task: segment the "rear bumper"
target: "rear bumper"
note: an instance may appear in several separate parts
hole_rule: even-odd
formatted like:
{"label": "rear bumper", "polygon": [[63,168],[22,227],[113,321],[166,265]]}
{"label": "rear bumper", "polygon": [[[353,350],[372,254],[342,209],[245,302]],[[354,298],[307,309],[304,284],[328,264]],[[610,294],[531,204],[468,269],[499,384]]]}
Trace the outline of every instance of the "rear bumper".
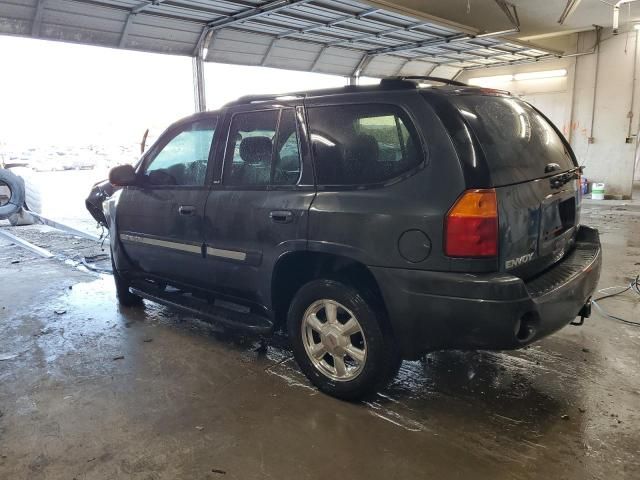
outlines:
{"label": "rear bumper", "polygon": [[594,293],[600,275],[602,255],[598,231],[587,227],[580,227],[575,248],[559,262],[538,277],[526,282],[519,278],[505,273],[485,274],[464,274],[370,267],[381,289],[396,339],[405,358],[415,358],[428,351],[444,349],[487,349],[496,350],[520,348],[562,328],[575,319],[578,313]]}

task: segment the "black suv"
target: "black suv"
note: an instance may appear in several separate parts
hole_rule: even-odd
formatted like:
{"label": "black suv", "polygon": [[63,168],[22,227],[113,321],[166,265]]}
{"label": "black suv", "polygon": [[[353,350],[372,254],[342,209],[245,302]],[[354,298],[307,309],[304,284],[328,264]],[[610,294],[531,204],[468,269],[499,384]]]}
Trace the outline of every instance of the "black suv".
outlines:
{"label": "black suv", "polygon": [[505,92],[474,88],[453,81],[441,86],[426,86],[425,79],[404,78],[386,79],[377,86],[353,87],[280,96],[246,96],[215,112],[197,114],[173,124],[143,156],[137,166],[119,166],[110,171],[110,184],[97,185],[88,200],[90,211],[109,227],[118,301],[128,306],[146,298],[229,326],[264,335],[286,326],[295,357],[304,373],[320,390],[343,399],[355,399],[382,386],[395,375],[401,361],[438,349],[511,349],[522,347],[590,314],[590,300],[602,268],[598,231],[580,225],[580,169],[571,148],[553,124],[535,108]]}

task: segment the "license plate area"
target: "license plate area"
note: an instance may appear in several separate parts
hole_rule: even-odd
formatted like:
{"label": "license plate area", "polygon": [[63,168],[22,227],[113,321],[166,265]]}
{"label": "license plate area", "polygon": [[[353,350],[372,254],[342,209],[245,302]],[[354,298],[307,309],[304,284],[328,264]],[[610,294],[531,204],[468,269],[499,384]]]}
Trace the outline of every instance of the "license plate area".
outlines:
{"label": "license plate area", "polygon": [[566,193],[553,195],[546,199],[541,206],[541,223],[539,253],[540,256],[554,255],[561,258],[571,245],[576,230],[577,218],[576,197],[575,192],[564,192]]}

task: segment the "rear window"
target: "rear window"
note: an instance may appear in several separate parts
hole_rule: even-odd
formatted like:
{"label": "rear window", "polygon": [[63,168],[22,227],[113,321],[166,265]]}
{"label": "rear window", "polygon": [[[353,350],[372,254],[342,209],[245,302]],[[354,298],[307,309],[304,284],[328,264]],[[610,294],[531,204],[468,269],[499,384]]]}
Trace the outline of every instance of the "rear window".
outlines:
{"label": "rear window", "polygon": [[308,119],[318,181],[320,185],[362,185],[380,183],[395,178],[419,165],[423,159],[419,142],[408,118],[399,108],[391,105],[343,105],[341,106],[313,107],[308,109]]}
{"label": "rear window", "polygon": [[488,96],[459,96],[452,100],[474,132],[482,147],[495,185],[503,185],[527,181],[546,176],[545,167],[552,162],[561,166],[560,172],[576,167],[562,139],[550,123],[527,103],[515,98]]}

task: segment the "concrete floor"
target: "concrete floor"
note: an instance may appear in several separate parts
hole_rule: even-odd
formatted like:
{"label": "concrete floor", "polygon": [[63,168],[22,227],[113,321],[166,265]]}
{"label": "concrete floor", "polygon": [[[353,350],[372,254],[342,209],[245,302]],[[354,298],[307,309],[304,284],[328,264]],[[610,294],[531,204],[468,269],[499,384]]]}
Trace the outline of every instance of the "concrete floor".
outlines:
{"label": "concrete floor", "polygon": [[[385,392],[362,404],[347,404],[317,393],[298,371],[283,338],[277,338],[266,354],[257,352],[257,343],[220,333],[209,326],[149,303],[142,309],[121,309],[116,305],[111,277],[81,271],[56,259],[41,259],[0,239],[0,479],[233,479],[422,478],[527,479],[640,478],[640,329],[595,316],[582,328],[569,327],[529,348],[513,353],[469,352],[436,352],[417,362],[405,362],[398,378]],[[606,260],[600,287],[625,284],[640,270],[640,207],[605,204],[586,206],[582,221],[601,228]],[[613,312],[640,321],[640,303],[631,296],[602,302]]]}

